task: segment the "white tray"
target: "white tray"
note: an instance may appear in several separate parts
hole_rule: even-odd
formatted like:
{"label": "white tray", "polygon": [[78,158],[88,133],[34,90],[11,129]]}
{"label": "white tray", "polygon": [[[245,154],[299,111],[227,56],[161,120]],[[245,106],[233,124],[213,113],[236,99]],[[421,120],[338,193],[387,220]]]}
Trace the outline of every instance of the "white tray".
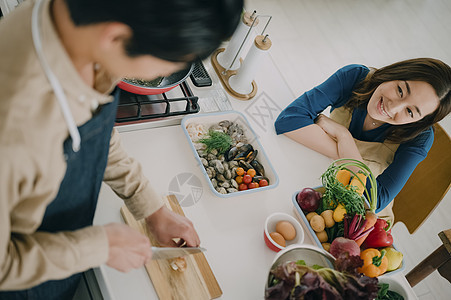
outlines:
{"label": "white tray", "polygon": [[[184,132],[189,142],[191,148],[207,181],[208,184],[215,195],[225,198],[262,191],[274,188],[279,185],[279,179],[265,152],[256,135],[245,116],[241,113],[236,111],[228,111],[224,112],[210,113],[203,114],[189,115],[184,117],[181,123]],[[269,184],[268,186],[245,190],[232,193],[224,194],[218,193],[212,184],[210,178],[209,178],[191,139],[186,128],[190,123],[205,125],[207,128],[212,125],[220,122],[224,120],[228,120],[238,124],[243,128],[246,137],[255,150],[258,150],[258,161],[262,164],[265,169],[265,175],[269,180]]]}

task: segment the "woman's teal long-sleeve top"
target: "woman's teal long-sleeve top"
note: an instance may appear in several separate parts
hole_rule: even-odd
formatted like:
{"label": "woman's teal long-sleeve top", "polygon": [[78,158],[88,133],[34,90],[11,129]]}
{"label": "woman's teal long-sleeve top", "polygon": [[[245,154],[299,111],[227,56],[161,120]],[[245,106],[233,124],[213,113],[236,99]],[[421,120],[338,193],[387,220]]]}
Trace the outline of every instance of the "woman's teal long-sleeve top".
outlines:
{"label": "woman's teal long-sleeve top", "polygon": [[[329,78],[325,82],[300,96],[281,112],[275,123],[275,127],[277,134],[282,134],[288,132],[313,124],[316,116],[329,106],[333,109],[343,106],[349,99],[356,84],[365,78],[369,71],[367,67],[355,64],[346,66],[340,69]],[[433,129],[430,127],[412,140],[401,144],[395,154],[393,162],[388,166],[384,172],[377,177],[378,195],[377,208],[376,212],[378,212],[387,206],[401,190],[416,167],[426,156],[432,145],[434,137]],[[361,141],[376,142],[382,142],[385,140],[387,129],[394,125],[386,124],[372,130],[366,131],[363,130],[363,125],[367,112],[366,107],[354,109],[350,125],[349,130],[353,137]]]}

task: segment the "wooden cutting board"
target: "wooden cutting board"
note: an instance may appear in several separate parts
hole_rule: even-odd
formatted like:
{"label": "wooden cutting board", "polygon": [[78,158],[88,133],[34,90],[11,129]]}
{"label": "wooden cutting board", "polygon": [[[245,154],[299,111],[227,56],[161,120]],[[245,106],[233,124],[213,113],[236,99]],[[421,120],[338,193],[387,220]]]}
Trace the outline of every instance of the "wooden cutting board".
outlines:
{"label": "wooden cutting board", "polygon": [[[173,270],[167,260],[152,260],[145,266],[148,274],[160,299],[161,300],[172,299],[170,300],[193,299],[213,299],[222,296],[222,291],[203,253],[198,253],[184,257],[187,263],[187,269],[183,272],[178,272]],[[147,229],[146,225],[144,220],[137,222],[125,206],[121,208],[121,214],[127,224],[133,228],[148,236],[153,246],[159,246],[158,242]],[[166,205],[173,211],[184,216],[184,213],[175,196],[171,195],[166,198]]]}

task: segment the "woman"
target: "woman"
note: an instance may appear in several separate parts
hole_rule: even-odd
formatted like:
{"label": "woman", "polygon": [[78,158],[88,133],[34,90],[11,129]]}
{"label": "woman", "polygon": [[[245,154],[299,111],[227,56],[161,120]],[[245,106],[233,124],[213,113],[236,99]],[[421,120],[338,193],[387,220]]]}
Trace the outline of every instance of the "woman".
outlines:
{"label": "woman", "polygon": [[[303,94],[282,111],[275,123],[276,134],[284,134],[290,138],[308,147],[333,159],[344,158],[355,158],[368,164],[377,179],[378,190],[377,213],[388,206],[402,188],[415,168],[426,156],[433,143],[434,135],[432,125],[447,116],[451,109],[451,68],[446,64],[438,60],[429,58],[419,58],[398,62],[380,69],[370,69],[362,65],[349,65],[340,69],[322,84]],[[331,106],[330,118],[320,114],[327,106]],[[390,214],[388,210],[380,214]]]}

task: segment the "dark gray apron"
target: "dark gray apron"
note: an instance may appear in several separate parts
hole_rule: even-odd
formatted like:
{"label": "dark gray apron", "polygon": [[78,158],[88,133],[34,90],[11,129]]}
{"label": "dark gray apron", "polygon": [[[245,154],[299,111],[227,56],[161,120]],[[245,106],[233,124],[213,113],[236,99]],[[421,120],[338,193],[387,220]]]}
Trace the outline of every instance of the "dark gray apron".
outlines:
{"label": "dark gray apron", "polygon": [[[71,138],[66,139],[63,146],[67,165],[67,169],[56,198],[47,206],[43,220],[38,230],[49,232],[72,231],[92,225],[100,189],[107,163],[111,134],[114,124],[118,100],[118,90],[114,94],[114,101],[101,106],[90,120],[78,128],[81,136],[81,149],[77,152],[73,152]],[[80,281],[82,272],[65,279],[48,281],[30,289],[18,291],[0,292],[0,300],[17,300],[21,299],[36,300],[71,300]]]}

